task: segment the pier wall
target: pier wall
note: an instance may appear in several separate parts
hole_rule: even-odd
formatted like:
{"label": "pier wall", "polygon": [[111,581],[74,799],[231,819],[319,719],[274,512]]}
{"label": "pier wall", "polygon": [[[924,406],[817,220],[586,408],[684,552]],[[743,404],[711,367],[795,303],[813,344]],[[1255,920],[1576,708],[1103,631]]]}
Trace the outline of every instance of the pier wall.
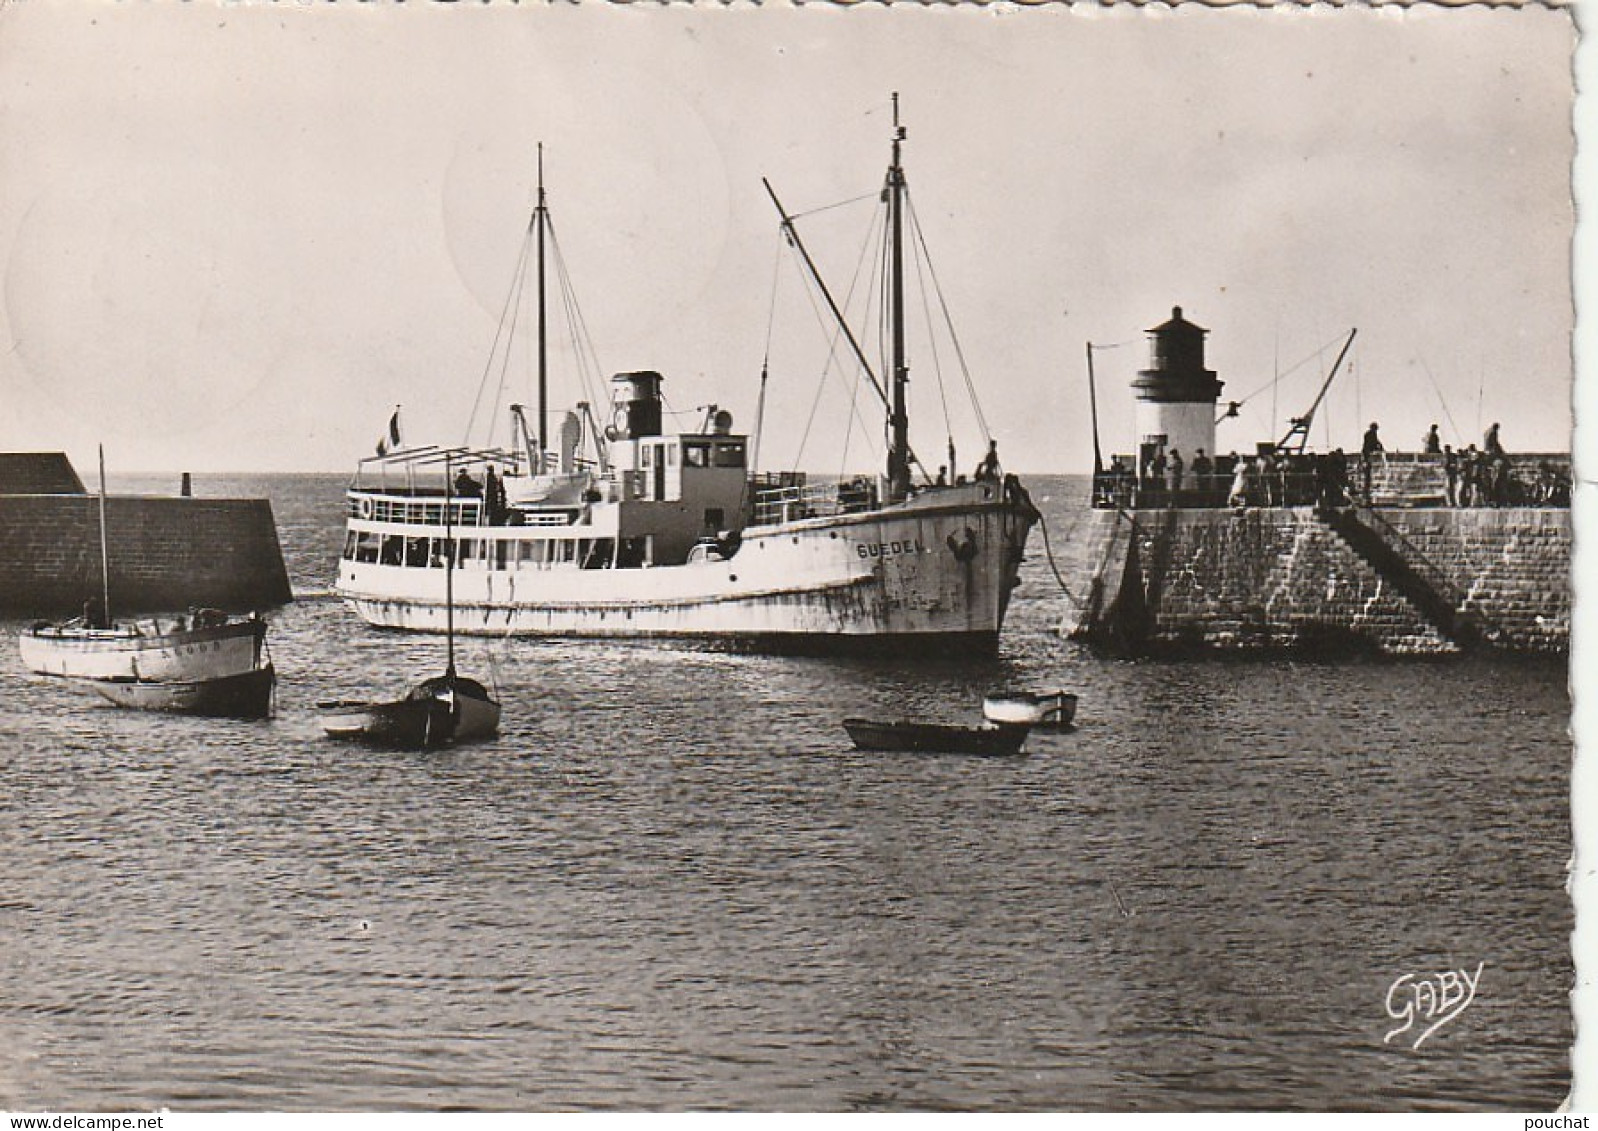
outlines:
{"label": "pier wall", "polygon": [[[290,587],[268,499],[204,499],[176,497],[111,496],[106,499],[112,611],[119,614],[210,606],[238,612],[290,602]],[[86,597],[101,590],[98,496],[62,494],[0,494],[0,613],[28,618],[80,614]]]}
{"label": "pier wall", "polygon": [[1078,522],[1060,559],[1072,589],[1061,631],[1137,648],[1190,647],[1240,649],[1344,647],[1402,654],[1444,653],[1459,650],[1451,630],[1409,597],[1418,576],[1430,578],[1479,627],[1489,646],[1512,651],[1560,653],[1569,649],[1571,513],[1551,508],[1480,509],[1380,508],[1371,520],[1411,576],[1396,577],[1393,562],[1374,564],[1311,508],[1106,510],[1091,511]]}
{"label": "pier wall", "polygon": [[0,495],[45,494],[85,494],[84,485],[65,454],[61,452],[0,452]]}

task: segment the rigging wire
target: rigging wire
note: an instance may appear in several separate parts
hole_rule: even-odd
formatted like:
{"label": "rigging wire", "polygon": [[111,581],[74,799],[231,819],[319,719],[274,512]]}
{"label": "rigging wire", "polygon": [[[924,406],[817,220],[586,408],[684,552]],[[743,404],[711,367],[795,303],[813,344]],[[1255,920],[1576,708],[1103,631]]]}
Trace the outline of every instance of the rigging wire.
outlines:
{"label": "rigging wire", "polygon": [[[947,445],[950,452],[954,450],[952,431],[953,425],[936,337],[932,332],[932,319],[924,271],[926,265],[922,245],[913,245],[913,256],[927,330],[927,339],[937,383],[944,417]],[[949,482],[953,482],[957,472],[951,465],[948,469]],[[921,467],[924,477],[927,468]]]}
{"label": "rigging wire", "polygon": [[[1321,346],[1285,370],[1278,372],[1270,381],[1231,403],[1235,403],[1240,407],[1267,390],[1273,390],[1273,400],[1275,386],[1282,380],[1290,376],[1305,365],[1312,361],[1319,361],[1324,370],[1324,355],[1326,350],[1343,339],[1341,334],[1340,336]],[[1094,349],[1115,347],[1101,347],[1095,344]]]}
{"label": "rigging wire", "polygon": [[[515,294],[510,324],[506,337],[506,344],[502,355],[499,380],[493,404],[497,405],[503,403],[505,387],[510,374],[512,355],[512,346],[516,338],[516,332],[523,306],[523,297],[525,293],[526,271],[518,272],[514,290]],[[491,411],[488,416],[488,430],[485,440],[485,446],[492,448],[499,418],[499,413]]]}
{"label": "rigging wire", "polygon": [[507,317],[520,290],[519,284],[524,276],[526,263],[530,246],[533,221],[529,220],[528,237],[524,239],[519,253],[511,287],[506,297],[484,369],[467,423],[465,441],[469,444],[472,431],[501,340],[505,335]]}
{"label": "rigging wire", "polygon": [[[843,329],[822,313],[817,294],[819,283],[807,278],[806,292],[818,321],[825,327],[831,321],[829,351],[805,427],[794,459],[793,470],[797,469],[812,428],[827,374],[831,371],[836,360]],[[878,223],[883,217],[882,209],[874,211],[872,223],[867,233],[844,303],[844,310],[848,308],[858,287],[862,271],[866,264],[867,254],[875,242]],[[869,315],[870,301],[868,296],[866,309]],[[858,416],[858,405],[854,411]]]}
{"label": "rigging wire", "polygon": [[965,382],[972,407],[983,439],[988,441],[993,438],[982,410],[964,353],[959,341],[935,267],[931,263],[930,256],[915,207],[910,198],[909,190],[907,185],[904,190],[907,209],[910,216],[912,230],[928,261],[928,268],[959,365]]}
{"label": "rigging wire", "polygon": [[555,231],[553,217],[546,214],[545,220],[548,242],[556,268],[557,285],[562,295],[577,364],[576,368],[583,397],[591,406],[599,402],[589,376],[603,389],[603,372],[586,319],[576,300],[576,290],[571,279],[568,266]]}
{"label": "rigging wire", "polygon": [[851,205],[867,200],[880,198],[880,189],[865,194],[831,204],[820,206],[805,212],[791,213],[789,217],[793,221]]}
{"label": "rigging wire", "polygon": [[764,410],[769,374],[770,357],[776,317],[777,299],[780,284],[782,260],[782,245],[780,241],[774,252],[766,335],[760,373],[760,383],[757,401],[755,428],[749,458],[749,471],[753,474],[758,474],[758,459],[763,437]]}
{"label": "rigging wire", "polygon": [[1420,363],[1430,382],[1453,432],[1456,444],[1463,445],[1466,439],[1461,432],[1450,411],[1438,383],[1424,358],[1419,358]]}

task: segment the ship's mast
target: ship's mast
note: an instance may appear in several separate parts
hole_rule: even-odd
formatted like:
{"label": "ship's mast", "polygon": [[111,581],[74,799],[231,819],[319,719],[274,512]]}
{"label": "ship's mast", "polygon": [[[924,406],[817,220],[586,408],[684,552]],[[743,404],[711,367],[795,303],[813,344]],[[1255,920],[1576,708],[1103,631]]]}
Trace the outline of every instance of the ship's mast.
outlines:
{"label": "ship's mast", "polygon": [[[545,461],[547,449],[547,356],[544,247],[547,212],[543,179],[542,142],[538,146],[538,182],[535,212],[537,248],[538,350],[538,447],[540,462]],[[534,474],[542,474],[545,468],[541,466],[533,470]]]}
{"label": "ship's mast", "polygon": [[102,577],[102,608],[101,623],[108,626],[112,624],[111,615],[109,577],[109,560],[106,515],[106,482],[103,444],[98,447],[99,477],[99,525]]}
{"label": "ship's mast", "polygon": [[445,501],[444,514],[446,557],[446,618],[447,660],[446,675],[452,683],[456,675],[454,648],[453,613],[453,576],[456,548],[453,530],[452,510],[453,506],[453,477],[451,456],[445,455]]}
{"label": "ship's mast", "polygon": [[908,370],[905,357],[902,232],[902,200],[905,181],[901,161],[901,144],[907,132],[899,123],[898,96],[896,91],[892,96],[893,112],[893,130],[891,163],[887,175],[887,189],[890,236],[890,305],[892,384],[892,400],[889,420],[891,437],[887,471],[889,502],[900,502],[908,496],[910,483],[907,402]]}

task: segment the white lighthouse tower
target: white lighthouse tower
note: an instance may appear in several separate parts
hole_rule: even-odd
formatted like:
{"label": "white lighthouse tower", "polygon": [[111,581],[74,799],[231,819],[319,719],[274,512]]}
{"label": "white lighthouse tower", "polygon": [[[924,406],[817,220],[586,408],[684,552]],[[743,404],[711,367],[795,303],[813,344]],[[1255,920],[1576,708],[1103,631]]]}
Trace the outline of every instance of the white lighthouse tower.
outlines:
{"label": "white lighthouse tower", "polygon": [[1150,339],[1150,368],[1140,371],[1132,383],[1137,397],[1135,419],[1139,442],[1139,476],[1155,454],[1178,451],[1187,465],[1201,449],[1209,458],[1215,457],[1215,410],[1223,385],[1212,370],[1205,368],[1204,341],[1208,331],[1186,320],[1180,307],[1173,307],[1171,320],[1147,331]]}

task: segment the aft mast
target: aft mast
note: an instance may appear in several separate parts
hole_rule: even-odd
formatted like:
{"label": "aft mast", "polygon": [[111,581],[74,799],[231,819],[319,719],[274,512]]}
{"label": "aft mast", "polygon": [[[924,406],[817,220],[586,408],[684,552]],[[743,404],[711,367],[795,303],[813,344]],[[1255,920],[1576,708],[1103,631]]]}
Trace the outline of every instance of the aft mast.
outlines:
{"label": "aft mast", "polygon": [[898,92],[892,94],[893,126],[891,161],[887,176],[886,192],[888,203],[890,238],[890,317],[891,331],[892,401],[890,409],[890,448],[888,460],[888,494],[890,502],[901,502],[909,495],[910,477],[906,395],[908,372],[905,355],[902,232],[902,204],[905,181],[901,161],[901,144],[907,132],[899,123]]}
{"label": "aft mast", "polygon": [[453,531],[453,477],[451,457],[446,453],[445,464],[445,501],[444,512],[446,559],[446,618],[447,660],[446,675],[452,686],[456,677],[454,649],[453,612],[453,575],[456,552],[456,546]]}
{"label": "aft mast", "polygon": [[[545,231],[547,224],[547,211],[543,175],[542,142],[537,147],[538,182],[535,215],[538,275],[537,281],[538,317],[538,448],[540,461],[545,461],[548,448],[547,425],[548,408],[547,401],[547,340],[545,286]],[[532,470],[534,474],[542,474],[546,469],[541,466]]]}

